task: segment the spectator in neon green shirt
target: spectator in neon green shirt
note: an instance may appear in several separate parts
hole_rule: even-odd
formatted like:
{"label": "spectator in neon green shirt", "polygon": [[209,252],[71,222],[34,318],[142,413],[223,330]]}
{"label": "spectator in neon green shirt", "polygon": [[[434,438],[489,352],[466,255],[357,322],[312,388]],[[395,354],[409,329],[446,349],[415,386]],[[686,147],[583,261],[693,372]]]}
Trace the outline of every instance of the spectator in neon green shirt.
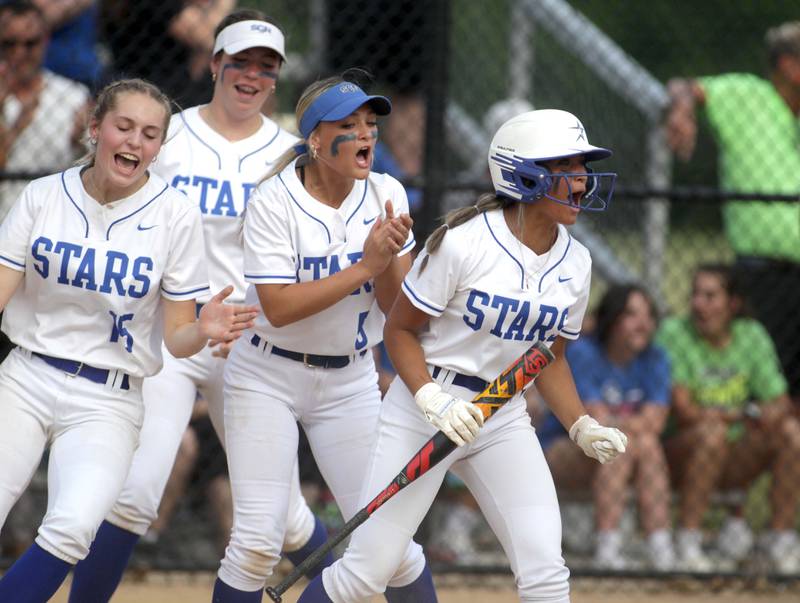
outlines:
{"label": "spectator in neon green shirt", "polygon": [[[672,79],[667,86],[672,100],[667,117],[668,143],[680,159],[689,160],[693,154],[697,132],[696,106],[702,107],[718,147],[720,184],[723,190],[736,193],[757,192],[800,195],[800,21],[787,23],[769,30],[766,36],[769,65],[768,80],[749,74],[727,74],[690,79]],[[756,315],[773,337],[789,386],[790,393],[800,401],[800,315],[797,309],[800,305],[800,202],[766,202],[754,200],[727,202],[723,208],[723,220],[727,238],[736,255],[737,270],[743,277],[743,284]]]}
{"label": "spectator in neon green shirt", "polygon": [[664,443],[673,478],[679,483],[681,495],[680,526],[677,537],[677,551],[682,568],[692,571],[709,571],[713,569],[701,549],[701,524],[714,489],[747,488],[763,471],[772,470],[771,556],[779,572],[800,573],[800,543],[793,524],[800,495],[800,421],[792,415],[785,381],[771,339],[759,322],[742,316],[743,304],[733,269],[723,265],[706,265],[699,268],[693,278],[690,317],[665,319],[656,339],[668,351],[672,369],[672,403],[678,431]]}

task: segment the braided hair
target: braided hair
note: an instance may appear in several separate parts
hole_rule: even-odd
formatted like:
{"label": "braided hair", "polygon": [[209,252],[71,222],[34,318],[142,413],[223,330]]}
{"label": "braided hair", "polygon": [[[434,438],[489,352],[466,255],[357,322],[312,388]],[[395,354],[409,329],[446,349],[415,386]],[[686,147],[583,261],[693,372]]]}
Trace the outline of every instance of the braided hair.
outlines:
{"label": "braided hair", "polygon": [[[487,193],[480,196],[474,205],[458,208],[449,212],[445,217],[443,223],[433,231],[426,241],[425,246],[425,250],[429,255],[434,253],[439,247],[445,235],[449,229],[457,227],[486,212],[492,210],[506,207],[516,202],[514,200],[499,196],[494,193]],[[420,267],[420,272],[426,267],[428,259],[427,255],[423,260]]]}

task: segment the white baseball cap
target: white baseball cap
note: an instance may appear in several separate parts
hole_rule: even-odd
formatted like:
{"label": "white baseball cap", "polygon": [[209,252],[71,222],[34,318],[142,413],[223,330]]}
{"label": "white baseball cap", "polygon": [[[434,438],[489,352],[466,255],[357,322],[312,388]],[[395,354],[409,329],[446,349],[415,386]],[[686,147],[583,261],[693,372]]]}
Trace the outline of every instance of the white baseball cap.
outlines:
{"label": "white baseball cap", "polygon": [[213,53],[216,54],[223,49],[227,54],[232,55],[247,49],[257,47],[263,47],[276,51],[285,62],[284,35],[278,27],[265,21],[253,20],[247,20],[234,23],[224,28],[216,38]]}

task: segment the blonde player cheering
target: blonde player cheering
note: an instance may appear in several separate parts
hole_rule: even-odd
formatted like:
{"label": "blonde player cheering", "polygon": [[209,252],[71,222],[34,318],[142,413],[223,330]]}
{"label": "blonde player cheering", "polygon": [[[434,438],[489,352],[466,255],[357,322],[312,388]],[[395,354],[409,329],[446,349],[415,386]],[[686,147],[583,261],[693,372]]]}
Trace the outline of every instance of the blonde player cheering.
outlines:
{"label": "blonde player cheering", "polygon": [[0,524],[31,478],[46,445],[50,445],[47,512],[34,543],[0,580],[0,600],[24,603],[46,602],[55,592],[74,563],[85,557],[95,532],[121,490],[136,447],[143,414],[141,380],[161,369],[161,338],[175,357],[188,357],[203,348],[211,338],[228,342],[252,324],[258,308],[221,304],[234,288],[228,287],[210,299],[196,320],[194,298],[209,291],[205,267],[196,260],[204,252],[200,215],[195,206],[148,169],[164,141],[170,116],[170,102],[156,87],[141,80],[123,80],[107,86],[99,96],[88,130],[94,148],[86,164],[29,183],[0,229],[0,309],[5,308],[3,327],[17,347],[0,367]]}
{"label": "blonde player cheering", "polygon": [[[409,254],[414,244],[405,190],[394,178],[370,172],[377,136],[376,116],[389,114],[392,105],[384,96],[368,96],[358,85],[336,77],[313,83],[299,99],[296,115],[305,143],[290,150],[277,164],[270,177],[260,184],[250,201],[244,220],[245,278],[251,283],[246,299],[260,302],[264,314],[232,351],[225,368],[225,421],[227,450],[234,501],[234,526],[214,591],[214,603],[261,602],[264,584],[279,558],[298,442],[297,420],[302,424],[320,469],[345,518],[355,513],[376,427],[380,398],[371,348],[381,341],[384,314],[395,298],[411,262]],[[392,578],[388,601],[435,602],[432,581],[419,545],[409,543]]]}
{"label": "blonde player cheering", "polygon": [[405,281],[385,327],[386,345],[401,378],[394,380],[383,402],[371,471],[366,481],[365,498],[372,498],[438,428],[461,447],[410,486],[406,493],[389,501],[355,532],[344,556],[309,584],[299,602],[363,602],[384,589],[450,468],[460,476],[476,498],[509,558],[521,601],[568,602],[568,572],[560,553],[560,516],[553,482],[521,396],[505,405],[481,430],[482,414],[467,401],[536,340],[549,344],[557,359],[539,376],[536,387],[585,453],[605,463],[625,450],[625,435],[615,429],[600,426],[584,412],[564,356],[565,340],[578,338],[588,299],[591,262],[588,251],[570,236],[565,226],[574,223],[581,209],[604,209],[611,197],[615,174],[589,172],[586,162],[610,156],[610,151],[589,144],[582,123],[570,113],[554,110],[525,112],[503,124],[493,138],[488,159],[495,193],[481,197],[474,206],[453,211],[431,236]]}
{"label": "blonde player cheering", "polygon": [[[262,114],[260,109],[273,93],[285,55],[283,32],[259,11],[246,9],[233,12],[218,23],[211,67],[214,80],[214,96],[208,105],[190,108],[172,117],[168,139],[152,169],[184,194],[201,209],[206,251],[193,260],[207,263],[212,289],[233,282],[232,302],[243,302],[245,294],[240,217],[259,178],[296,139]],[[153,522],[198,392],[207,400],[214,427],[224,444],[222,380],[224,361],[211,346],[192,357],[178,360],[166,351],[163,371],[144,382],[143,397],[146,411],[139,444],[128,477],[118,501],[97,534],[90,555],[76,567],[70,597],[72,603],[100,603],[108,601],[117,587],[136,542]],[[314,517],[300,493],[298,477],[291,481],[289,512],[284,547],[292,562],[299,562],[326,539],[327,533],[322,523]],[[313,576],[332,561],[331,556],[312,571]],[[209,297],[200,295],[200,307]]]}

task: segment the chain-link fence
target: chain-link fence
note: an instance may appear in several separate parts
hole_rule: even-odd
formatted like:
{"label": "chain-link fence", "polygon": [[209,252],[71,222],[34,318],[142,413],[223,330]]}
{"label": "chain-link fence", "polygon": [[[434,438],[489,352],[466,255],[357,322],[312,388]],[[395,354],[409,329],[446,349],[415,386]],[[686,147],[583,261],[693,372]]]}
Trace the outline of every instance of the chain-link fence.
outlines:
{"label": "chain-link fence", "polygon": [[[800,203],[800,30],[776,27],[797,17],[796,2],[734,2],[542,0],[272,0],[237,4],[265,10],[285,31],[288,57],[278,80],[277,104],[264,108],[281,124],[294,131],[294,105],[303,88],[318,77],[360,66],[372,74],[371,90],[391,96],[395,110],[380,126],[389,171],[407,185],[420,241],[446,210],[471,202],[490,187],[485,157],[493,131],[509,117],[532,108],[563,108],[582,118],[591,142],[615,150],[606,167],[620,174],[609,211],[583,215],[571,233],[593,252],[593,308],[615,283],[643,284],[663,320],[657,336],[671,362],[672,407],[668,417],[643,412],[648,393],[612,373],[624,369],[610,361],[606,379],[617,384],[594,391],[609,420],[631,430],[633,462],[616,474],[590,467],[581,488],[561,488],[565,554],[573,572],[691,572],[707,575],[751,573],[783,579],[800,577],[797,500],[800,490]],[[82,11],[56,18],[48,49],[47,31],[8,8],[0,8],[0,103],[0,207],[4,215],[28,179],[64,168],[83,152],[81,137],[89,91],[118,75],[141,75],[160,85],[184,108],[208,101],[213,89],[208,65],[213,34],[189,17],[234,7],[220,0],[137,2],[82,2]],[[183,447],[175,483],[157,526],[144,540],[133,563],[168,568],[215,568],[229,523],[224,470],[207,452],[214,434],[197,422]],[[419,533],[439,568],[506,566],[505,557],[458,481],[446,488]],[[6,560],[31,537],[44,495],[43,477],[37,477],[4,529]],[[311,464],[304,475],[310,503],[335,528],[338,520],[334,504]],[[644,478],[658,462],[665,465],[669,488],[656,494]],[[604,488],[625,502],[610,509],[597,498]],[[652,519],[660,497],[669,516],[664,521]],[[547,413],[531,401],[537,423]],[[631,312],[622,306],[616,317],[622,323]],[[658,562],[672,550],[675,564]],[[647,325],[625,327],[649,335]]]}

